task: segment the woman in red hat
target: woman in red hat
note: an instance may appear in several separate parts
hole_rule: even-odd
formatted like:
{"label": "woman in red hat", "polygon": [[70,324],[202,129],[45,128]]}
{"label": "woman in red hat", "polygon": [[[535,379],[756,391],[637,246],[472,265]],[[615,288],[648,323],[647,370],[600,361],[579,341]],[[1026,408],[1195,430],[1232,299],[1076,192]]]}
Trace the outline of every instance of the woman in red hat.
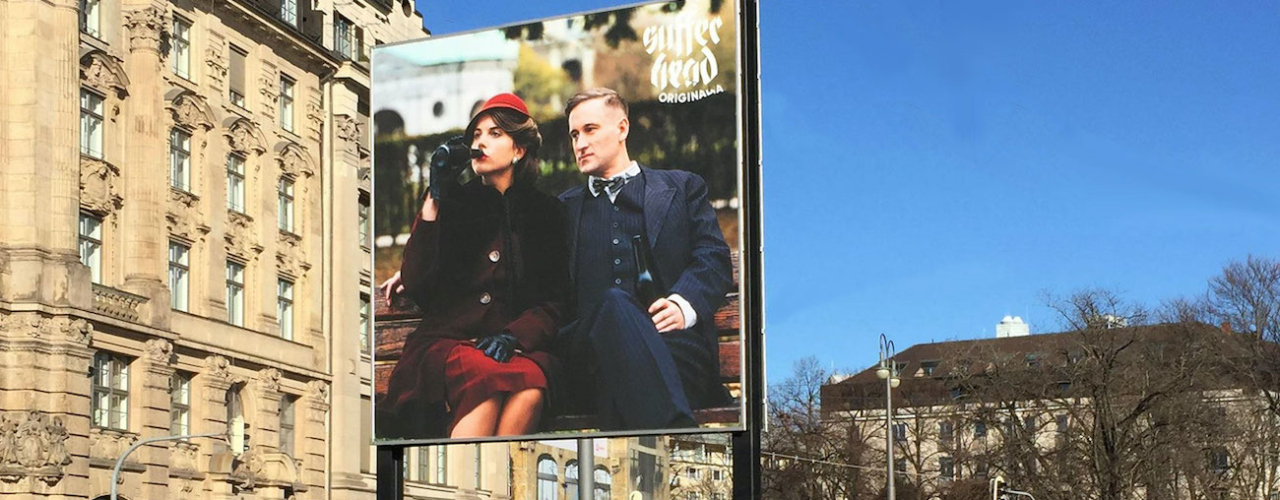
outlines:
{"label": "woman in red hat", "polygon": [[466,184],[447,183],[439,200],[427,195],[404,251],[400,276],[383,287],[401,288],[424,312],[418,328],[407,337],[402,355],[389,378],[387,393],[377,404],[378,438],[456,438],[534,433],[559,373],[559,362],[546,352],[549,341],[565,318],[569,290],[567,224],[561,203],[534,188],[541,137],[523,101],[513,94],[501,94],[488,100],[468,125],[464,137],[473,149],[471,167],[477,178]]}

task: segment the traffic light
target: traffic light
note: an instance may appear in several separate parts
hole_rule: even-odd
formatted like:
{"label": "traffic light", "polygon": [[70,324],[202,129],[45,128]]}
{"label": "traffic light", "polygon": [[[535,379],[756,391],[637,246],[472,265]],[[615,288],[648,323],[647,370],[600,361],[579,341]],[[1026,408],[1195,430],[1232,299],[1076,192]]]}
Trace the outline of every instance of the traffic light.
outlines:
{"label": "traffic light", "polygon": [[990,480],[991,490],[991,500],[1005,500],[1006,496],[1001,493],[1006,483],[1002,476],[996,476]]}

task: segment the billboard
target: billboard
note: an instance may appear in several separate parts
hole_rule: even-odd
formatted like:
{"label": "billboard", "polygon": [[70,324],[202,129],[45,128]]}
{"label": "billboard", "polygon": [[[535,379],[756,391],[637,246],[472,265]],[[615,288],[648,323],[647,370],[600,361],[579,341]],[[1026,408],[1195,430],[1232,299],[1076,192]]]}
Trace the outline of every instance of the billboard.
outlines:
{"label": "billboard", "polygon": [[375,442],[389,444],[558,438],[743,429],[746,386],[742,323],[746,308],[742,274],[756,254],[743,252],[745,203],[739,20],[734,1],[694,0],[638,5],[380,47],[373,51],[371,101],[374,125],[375,327],[374,338]]}

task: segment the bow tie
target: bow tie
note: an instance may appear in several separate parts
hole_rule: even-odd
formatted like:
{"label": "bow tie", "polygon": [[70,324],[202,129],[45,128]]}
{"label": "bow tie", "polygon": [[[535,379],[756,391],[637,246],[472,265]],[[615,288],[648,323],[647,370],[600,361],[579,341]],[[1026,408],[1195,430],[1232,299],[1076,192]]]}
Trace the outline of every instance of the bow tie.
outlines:
{"label": "bow tie", "polygon": [[606,194],[618,192],[626,182],[626,177],[618,176],[611,179],[593,178],[591,180],[591,187],[594,195],[604,192]]}

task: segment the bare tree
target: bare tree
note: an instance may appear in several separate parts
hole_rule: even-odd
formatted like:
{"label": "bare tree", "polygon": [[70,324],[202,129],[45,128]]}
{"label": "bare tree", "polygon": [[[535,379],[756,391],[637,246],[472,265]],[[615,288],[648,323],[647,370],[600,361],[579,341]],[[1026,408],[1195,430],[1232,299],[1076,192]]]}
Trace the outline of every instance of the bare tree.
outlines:
{"label": "bare tree", "polygon": [[824,418],[821,406],[821,387],[831,380],[832,373],[821,368],[816,358],[808,357],[795,362],[791,376],[770,388],[768,402],[769,427],[763,438],[764,464],[762,477],[764,498],[797,500],[841,498],[870,498],[873,492],[866,464],[868,448],[864,440],[871,434],[859,429],[853,420],[842,418]]}

